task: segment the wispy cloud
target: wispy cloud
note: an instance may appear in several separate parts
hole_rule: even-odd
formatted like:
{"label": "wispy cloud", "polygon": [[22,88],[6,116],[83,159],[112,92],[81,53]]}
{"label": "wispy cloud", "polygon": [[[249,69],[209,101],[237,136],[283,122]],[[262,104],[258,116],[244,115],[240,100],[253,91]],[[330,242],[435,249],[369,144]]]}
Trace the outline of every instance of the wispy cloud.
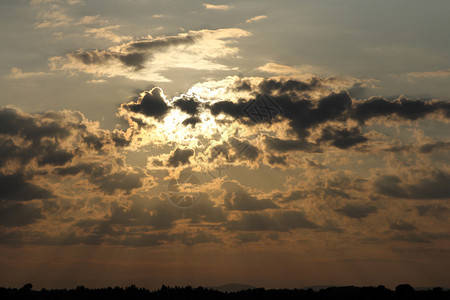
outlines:
{"label": "wispy cloud", "polygon": [[257,16],[250,18],[246,20],[246,23],[251,23],[253,22],[262,20],[267,18],[267,16],[265,15],[260,15],[258,16]]}
{"label": "wispy cloud", "polygon": [[86,30],[86,34],[92,35],[96,38],[107,39],[112,41],[113,42],[117,43],[129,40],[132,38],[129,36],[125,36],[119,35],[111,31],[117,29],[121,26],[117,25],[113,25],[115,26],[110,26],[98,28],[91,28]]}
{"label": "wispy cloud", "polygon": [[70,24],[72,20],[72,18],[65,14],[64,11],[58,8],[55,8],[47,12],[42,12],[38,15],[41,20],[35,23],[35,27],[38,28],[44,28],[55,27],[66,26]]}
{"label": "wispy cloud", "polygon": [[203,6],[208,10],[219,10],[224,11],[229,10],[234,7],[231,5],[222,4],[220,5],[216,5],[204,3]]}
{"label": "wispy cloud", "polygon": [[407,73],[407,77],[408,76],[412,78],[445,78],[450,76],[450,69],[448,69],[446,70],[427,71],[425,72],[413,72]]}
{"label": "wispy cloud", "polygon": [[94,15],[92,16],[85,16],[75,23],[77,25],[96,25],[100,24],[103,25],[108,23],[108,20],[104,19],[99,15]]}
{"label": "wispy cloud", "polygon": [[70,5],[84,4],[85,3],[81,0],[31,0],[30,3],[30,5],[35,5],[54,4],[62,4],[66,3]]}
{"label": "wispy cloud", "polygon": [[12,69],[11,67],[8,77],[16,79],[20,79],[35,76],[49,75],[52,73],[40,72],[24,72],[19,68],[13,67]]}
{"label": "wispy cloud", "polygon": [[[81,50],[68,54],[64,57],[54,57],[49,60],[53,69],[66,70],[75,70],[105,76],[123,76],[133,79],[160,81],[168,81],[168,79],[162,76],[160,72],[173,68],[183,68],[201,70],[228,70],[228,66],[218,63],[216,59],[235,55],[240,50],[236,47],[231,45],[236,38],[249,36],[250,32],[237,28],[230,28],[226,29],[191,31],[187,33],[181,33],[175,36],[150,37],[112,47],[105,50],[97,50],[87,51]],[[96,34],[100,37],[108,37],[112,39],[123,39],[123,37],[116,36],[109,31],[113,28],[108,27],[104,30],[100,29],[91,29],[91,33]]]}
{"label": "wispy cloud", "polygon": [[288,75],[300,73],[300,71],[296,68],[290,66],[278,64],[276,63],[271,62],[257,68],[258,70],[269,73],[284,75]]}

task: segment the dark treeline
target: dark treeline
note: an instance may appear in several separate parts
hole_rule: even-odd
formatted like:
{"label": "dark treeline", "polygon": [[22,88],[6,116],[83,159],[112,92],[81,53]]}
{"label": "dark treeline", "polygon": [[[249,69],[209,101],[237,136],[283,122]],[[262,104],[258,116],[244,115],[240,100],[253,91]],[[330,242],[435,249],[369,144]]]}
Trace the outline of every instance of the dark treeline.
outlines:
{"label": "dark treeline", "polygon": [[0,299],[97,299],[198,299],[283,299],[344,300],[363,299],[370,300],[381,299],[385,300],[442,299],[450,299],[450,290],[444,290],[438,287],[432,289],[416,291],[408,284],[403,284],[396,287],[395,291],[388,289],[383,286],[373,287],[356,287],[352,286],[340,287],[331,287],[315,291],[311,289],[273,289],[267,290],[262,288],[245,290],[237,292],[230,292],[226,293],[201,287],[194,288],[189,286],[185,287],[168,287],[163,285],[159,290],[151,291],[144,288],[139,288],[133,285],[125,288],[116,287],[112,288],[89,289],[82,286],[72,289],[53,289],[51,290],[43,289],[39,291],[33,290],[31,284],[26,284],[21,289],[13,288],[0,288]]}

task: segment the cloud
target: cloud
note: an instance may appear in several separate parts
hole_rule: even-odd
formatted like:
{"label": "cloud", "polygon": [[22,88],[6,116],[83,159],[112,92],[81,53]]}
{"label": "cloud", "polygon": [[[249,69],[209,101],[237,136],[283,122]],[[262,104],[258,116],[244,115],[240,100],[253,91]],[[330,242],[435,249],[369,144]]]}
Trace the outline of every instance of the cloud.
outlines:
{"label": "cloud", "polygon": [[360,219],[368,217],[369,215],[374,213],[378,211],[378,209],[374,206],[369,204],[359,203],[351,204],[349,203],[340,208],[334,210],[337,212],[350,218],[356,219]]}
{"label": "cloud", "polygon": [[17,203],[0,203],[0,226],[12,227],[17,226],[25,226],[36,222],[44,218],[41,212],[41,209],[35,205],[31,204]]}
{"label": "cloud", "polygon": [[[212,166],[215,162],[236,165],[243,161],[252,168],[264,163],[276,167],[296,167],[287,163],[287,156],[296,152],[313,153],[325,153],[334,147],[342,150],[365,151],[404,151],[408,149],[414,149],[422,153],[428,153],[435,149],[446,149],[446,142],[440,141],[414,146],[390,142],[386,136],[373,130],[363,134],[361,126],[372,126],[367,121],[378,122],[386,118],[401,125],[424,118],[441,120],[450,115],[450,105],[444,101],[432,101],[414,100],[403,97],[394,100],[390,100],[380,97],[356,100],[349,95],[347,91],[339,86],[339,80],[314,77],[308,79],[288,78],[241,78],[235,77],[209,86],[197,84],[189,93],[168,99],[164,97],[161,89],[155,88],[148,92],[141,93],[137,100],[122,104],[119,114],[127,119],[135,135],[144,143],[159,145],[174,143],[191,149],[198,150],[200,154],[193,158],[193,163]],[[203,92],[213,87],[223,91],[222,95],[214,93],[213,98],[202,98]],[[354,83],[343,82],[343,87],[353,87]]]}
{"label": "cloud", "polygon": [[450,214],[450,208],[444,205],[440,204],[428,204],[426,205],[420,205],[416,206],[416,209],[419,216],[429,216],[438,218],[443,217],[449,214]]}
{"label": "cloud", "polygon": [[181,165],[185,165],[190,163],[188,159],[194,155],[194,150],[190,149],[182,149],[178,148],[173,151],[169,157],[167,165],[171,167],[177,167]]}
{"label": "cloud", "polygon": [[330,141],[333,146],[343,149],[347,149],[358,144],[368,141],[368,138],[367,138],[361,134],[360,129],[356,127],[349,129],[344,128],[344,129],[333,128],[329,126],[322,130],[322,134],[319,141]]}
{"label": "cloud", "polygon": [[91,15],[89,16],[85,16],[75,23],[77,25],[103,25],[108,23],[108,20],[104,19],[99,15]]}
{"label": "cloud", "polygon": [[284,140],[277,138],[267,136],[264,142],[266,146],[269,151],[274,151],[282,153],[293,151],[297,151],[317,153],[323,152],[318,145],[308,142],[304,139],[300,140]]}
{"label": "cloud", "polygon": [[419,151],[423,153],[430,153],[436,150],[445,150],[443,151],[450,149],[450,141],[435,141],[437,142],[426,143],[424,144],[419,147]]}
{"label": "cloud", "polygon": [[249,211],[259,211],[269,209],[275,209],[280,207],[269,199],[258,199],[250,194],[244,187],[235,182],[228,181],[223,183],[221,187],[225,190],[224,197],[224,203],[228,210]]}
{"label": "cloud", "polygon": [[[217,62],[216,59],[235,56],[239,49],[231,45],[237,38],[249,36],[250,32],[236,28],[191,31],[173,36],[149,37],[101,50],[97,49],[88,51],[80,50],[68,54],[64,56],[58,56],[48,59],[52,70],[75,70],[100,76],[124,76],[131,79],[155,81],[168,81],[168,79],[162,76],[161,72],[173,68],[180,68],[200,70],[226,70],[230,68]],[[110,30],[116,28],[110,27],[90,29],[88,31],[98,36],[113,39],[128,39],[128,37],[114,35]]]}
{"label": "cloud", "polygon": [[425,72],[411,72],[406,74],[407,76],[415,79],[426,78],[446,78],[450,76],[450,69],[448,69],[446,70],[427,71]]}
{"label": "cloud", "polygon": [[204,3],[203,6],[204,6],[206,10],[216,10],[225,11],[229,10],[234,7],[231,5],[221,4],[223,5],[216,5]]}
{"label": "cloud", "polygon": [[126,170],[114,170],[114,166],[110,163],[103,163],[100,162],[96,163],[81,163],[77,165],[55,168],[55,174],[62,176],[74,176],[81,173],[87,175],[91,183],[95,184],[98,188],[107,194],[112,195],[118,190],[121,190],[129,193],[133,190],[142,186],[142,178],[145,174]]}
{"label": "cloud", "polygon": [[276,63],[270,62],[266,64],[257,68],[260,72],[261,71],[269,73],[283,75],[287,75],[298,74],[299,70],[293,67],[285,65],[278,64]]}
{"label": "cloud", "polygon": [[267,18],[267,16],[265,15],[259,15],[254,17],[253,17],[246,20],[246,23],[250,23],[262,20]]}
{"label": "cloud", "polygon": [[38,17],[42,20],[40,21],[35,23],[35,27],[38,28],[51,28],[56,27],[67,26],[72,22],[72,18],[66,15],[63,10],[60,9],[56,7],[54,7],[48,11],[44,12],[41,12]]}
{"label": "cloud", "polygon": [[389,228],[393,230],[406,231],[411,231],[417,229],[415,228],[417,227],[412,224],[402,220],[398,220],[400,221],[392,222],[391,221]]}
{"label": "cloud", "polygon": [[0,200],[30,201],[34,199],[46,199],[54,197],[52,192],[33,184],[28,182],[23,174],[18,173],[9,175],[1,174],[0,172]]}
{"label": "cloud", "polygon": [[92,35],[96,38],[106,39],[111,41],[115,43],[117,43],[129,40],[132,38],[129,36],[125,36],[119,35],[114,33],[113,30],[117,29],[121,26],[117,25],[113,25],[115,26],[110,26],[98,28],[90,28],[85,31],[88,35]]}
{"label": "cloud", "polygon": [[433,170],[429,176],[420,178],[420,180],[413,183],[409,183],[403,182],[397,175],[385,175],[381,176],[375,181],[374,186],[377,192],[383,195],[395,198],[412,199],[445,199],[450,198],[450,191],[448,187],[450,183],[450,175],[443,171],[439,170]]}
{"label": "cloud", "polygon": [[431,240],[418,234],[414,233],[410,233],[408,234],[400,234],[394,235],[391,239],[395,241],[400,241],[412,243],[431,243]]}
{"label": "cloud", "polygon": [[307,218],[303,212],[299,211],[292,211],[288,210],[286,211],[278,211],[271,214],[270,213],[260,212],[257,213],[253,212],[243,213],[240,218],[241,219],[229,221],[227,225],[228,230],[235,231],[289,231],[295,229],[314,229],[319,228],[319,226]]}
{"label": "cloud", "polygon": [[140,96],[136,102],[125,103],[121,105],[121,109],[135,113],[141,114],[150,117],[158,118],[162,118],[169,111],[169,107],[166,102],[164,94],[160,88],[153,88],[150,92],[145,92]]}
{"label": "cloud", "polygon": [[447,114],[450,112],[450,104],[446,102],[436,102],[406,99],[405,97],[401,97],[393,101],[380,97],[374,97],[367,100],[356,102],[352,117],[362,123],[372,118],[380,117],[397,116],[400,118],[408,120],[416,120],[434,112],[441,110]]}
{"label": "cloud", "polygon": [[183,97],[178,98],[173,101],[174,106],[179,108],[184,112],[193,116],[198,114],[201,103],[200,105],[199,101],[194,97],[190,98],[186,96],[181,96]]}
{"label": "cloud", "polygon": [[14,67],[10,69],[9,77],[15,79],[21,79],[35,76],[50,75],[50,73],[42,72],[23,72],[20,68],[16,68]]}
{"label": "cloud", "polygon": [[81,0],[31,0],[30,3],[30,5],[42,5],[56,3],[54,4],[62,3],[66,3],[70,5],[84,4],[82,3],[85,3]]}
{"label": "cloud", "polygon": [[130,170],[125,164],[122,157],[116,151],[131,144],[131,140],[124,132],[117,130],[109,131],[98,128],[98,123],[89,122],[81,113],[68,111],[55,112],[51,111],[40,114],[28,114],[11,107],[0,108],[0,176],[4,185],[0,198],[8,200],[26,201],[36,199],[47,199],[55,197],[53,190],[54,184],[48,184],[48,189],[41,188],[36,182],[42,182],[43,178],[52,178],[52,176],[75,176],[82,173],[87,176],[90,182],[105,194],[112,194],[117,191],[123,191],[127,193],[142,186],[143,173],[139,170]]}
{"label": "cloud", "polygon": [[236,239],[241,243],[259,242],[262,238],[262,236],[255,233],[249,232],[240,232],[236,235]]}

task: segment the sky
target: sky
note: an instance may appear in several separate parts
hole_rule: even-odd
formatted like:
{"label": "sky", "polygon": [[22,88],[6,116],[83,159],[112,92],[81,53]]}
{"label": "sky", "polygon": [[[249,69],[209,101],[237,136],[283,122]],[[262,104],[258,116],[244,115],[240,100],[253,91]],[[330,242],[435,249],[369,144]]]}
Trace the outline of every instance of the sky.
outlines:
{"label": "sky", "polygon": [[357,1],[353,0],[281,1],[19,0],[4,0],[0,2],[0,206],[0,285],[18,287],[30,281],[37,288],[95,287],[136,285],[152,289],[165,285],[216,286],[233,282],[268,288],[297,288],[320,285],[384,285],[392,288],[399,284],[448,287],[450,275],[450,28],[450,3],[446,0]]}

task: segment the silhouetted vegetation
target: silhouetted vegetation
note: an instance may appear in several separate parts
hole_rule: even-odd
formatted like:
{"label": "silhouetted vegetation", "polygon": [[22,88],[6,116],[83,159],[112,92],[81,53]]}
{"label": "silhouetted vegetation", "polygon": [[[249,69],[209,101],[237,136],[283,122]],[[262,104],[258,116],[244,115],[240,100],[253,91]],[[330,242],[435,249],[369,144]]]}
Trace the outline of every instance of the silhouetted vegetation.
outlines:
{"label": "silhouetted vegetation", "polygon": [[21,289],[13,288],[0,288],[0,299],[64,299],[68,300],[73,299],[115,299],[195,299],[197,300],[206,299],[305,299],[320,300],[324,299],[337,300],[354,300],[358,299],[371,300],[379,299],[388,300],[401,300],[406,299],[410,300],[419,299],[450,299],[450,290],[444,290],[438,287],[432,289],[415,291],[409,284],[403,284],[396,287],[395,292],[382,286],[374,287],[356,287],[352,286],[340,287],[330,287],[315,291],[311,289],[273,289],[267,290],[263,288],[251,289],[235,292],[226,293],[201,287],[194,288],[190,286],[184,287],[168,287],[163,285],[160,289],[153,291],[143,288],[139,288],[133,285],[125,288],[118,287],[110,288],[90,289],[83,286],[79,286],[74,289],[53,289],[51,290],[43,289],[39,291],[33,290],[32,284],[26,284]]}

